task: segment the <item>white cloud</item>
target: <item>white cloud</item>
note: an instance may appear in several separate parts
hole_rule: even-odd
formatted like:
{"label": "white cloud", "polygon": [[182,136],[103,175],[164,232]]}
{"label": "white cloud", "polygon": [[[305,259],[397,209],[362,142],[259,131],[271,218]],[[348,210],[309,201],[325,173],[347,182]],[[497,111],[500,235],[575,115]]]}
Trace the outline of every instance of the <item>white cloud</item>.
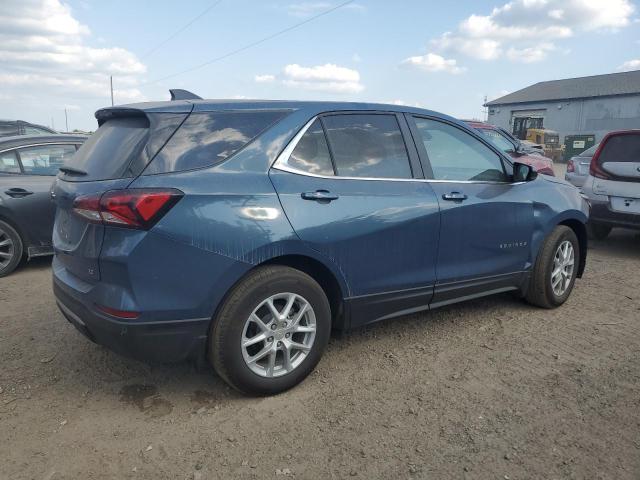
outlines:
{"label": "white cloud", "polygon": [[416,67],[429,72],[444,72],[454,74],[464,73],[465,69],[457,65],[457,61],[453,59],[446,59],[439,55],[432,53],[428,53],[423,56],[413,56],[406,59],[402,62],[405,64]]}
{"label": "white cloud", "polygon": [[640,70],[640,59],[635,59],[624,62],[622,65],[619,66],[617,70],[622,71],[627,71]]}
{"label": "white cloud", "polygon": [[489,15],[474,14],[463,20],[455,31],[446,33],[431,42],[432,48],[439,52],[454,52],[481,60],[494,60],[504,56],[513,61],[535,62],[543,60],[549,52],[556,48],[553,42],[568,38],[583,32],[613,31],[631,25],[635,8],[630,0],[514,0],[493,9]]}
{"label": "white cloud", "polygon": [[[3,0],[0,15],[0,88],[8,99],[2,109],[13,107],[28,97],[32,103],[42,109],[65,103],[83,105],[79,100],[94,99],[91,109],[95,109],[95,101],[103,105],[109,102],[109,75],[114,75],[114,94],[117,102],[122,103],[145,99],[137,86],[139,76],[146,72],[146,68],[132,52],[115,46],[95,47],[91,45],[93,39],[89,28],[74,18],[71,8],[60,0]],[[85,112],[89,119],[92,112]]]}
{"label": "white cloud", "polygon": [[281,74],[277,75],[268,74],[255,76],[254,81],[261,83],[276,83],[288,87],[312,91],[334,93],[358,93],[364,90],[364,86],[360,83],[360,75],[358,71],[350,68],[339,66],[335,64],[327,63],[327,64],[308,67],[297,64],[290,64],[285,66]]}
{"label": "white cloud", "polygon": [[275,75],[265,74],[263,75],[256,75],[254,78],[255,82],[260,83],[269,83],[275,81]]}

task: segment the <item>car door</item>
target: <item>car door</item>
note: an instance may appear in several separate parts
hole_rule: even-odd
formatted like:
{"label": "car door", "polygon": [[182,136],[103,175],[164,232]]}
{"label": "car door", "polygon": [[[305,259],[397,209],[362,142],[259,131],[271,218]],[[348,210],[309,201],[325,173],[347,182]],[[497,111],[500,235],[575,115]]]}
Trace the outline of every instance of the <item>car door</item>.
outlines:
{"label": "car door", "polygon": [[0,193],[4,205],[18,221],[22,230],[27,234],[29,240],[30,254],[50,253],[55,212],[55,205],[52,201],[50,191],[59,167],[71,157],[76,151],[76,146],[72,144],[48,144],[46,145],[28,146],[15,149],[20,168],[21,174],[8,176],[2,179],[2,189]]}
{"label": "car door", "polygon": [[310,247],[335,264],[343,274],[350,290],[348,302],[353,326],[404,313],[427,308],[433,292],[439,223],[438,202],[430,185],[419,178],[423,177],[414,146],[405,142],[409,133],[403,117],[392,113],[329,113],[309,122],[279,157],[271,171],[270,175],[286,214],[298,236]]}
{"label": "car door", "polygon": [[436,271],[437,280],[432,305],[437,306],[463,298],[484,294],[488,292],[512,289],[523,281],[525,271],[531,268],[530,246],[534,227],[532,195],[526,183],[512,183],[510,169],[511,165],[483,140],[454,123],[426,117],[408,117],[427,176],[440,204],[441,217],[440,240]]}

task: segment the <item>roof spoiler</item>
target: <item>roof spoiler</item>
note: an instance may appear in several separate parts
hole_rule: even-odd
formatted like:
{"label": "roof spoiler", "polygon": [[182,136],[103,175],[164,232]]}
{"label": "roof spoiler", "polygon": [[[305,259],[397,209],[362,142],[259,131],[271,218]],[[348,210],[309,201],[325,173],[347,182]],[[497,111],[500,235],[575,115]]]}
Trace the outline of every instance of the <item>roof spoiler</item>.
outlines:
{"label": "roof spoiler", "polygon": [[170,89],[169,91],[171,95],[171,101],[182,100],[202,100],[201,96],[196,95],[193,93],[183,89]]}

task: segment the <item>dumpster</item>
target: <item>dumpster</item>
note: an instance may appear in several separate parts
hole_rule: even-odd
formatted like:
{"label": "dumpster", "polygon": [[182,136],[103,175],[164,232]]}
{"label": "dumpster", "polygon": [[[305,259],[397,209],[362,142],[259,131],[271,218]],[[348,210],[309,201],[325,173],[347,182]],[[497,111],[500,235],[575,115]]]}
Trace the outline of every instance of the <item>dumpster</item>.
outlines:
{"label": "dumpster", "polygon": [[595,144],[595,134],[588,134],[586,135],[569,135],[565,136],[564,141],[564,161],[567,162],[571,158],[578,155],[584,151],[591,147]]}

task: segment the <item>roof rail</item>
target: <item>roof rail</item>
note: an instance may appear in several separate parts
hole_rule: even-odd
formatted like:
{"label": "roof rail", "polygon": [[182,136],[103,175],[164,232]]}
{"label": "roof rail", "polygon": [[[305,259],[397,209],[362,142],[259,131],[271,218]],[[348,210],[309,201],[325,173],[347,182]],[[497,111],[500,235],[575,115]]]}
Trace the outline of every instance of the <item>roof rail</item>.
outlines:
{"label": "roof rail", "polygon": [[199,96],[194,94],[193,93],[183,89],[170,89],[169,91],[171,95],[171,101],[182,100],[199,100],[203,99]]}

